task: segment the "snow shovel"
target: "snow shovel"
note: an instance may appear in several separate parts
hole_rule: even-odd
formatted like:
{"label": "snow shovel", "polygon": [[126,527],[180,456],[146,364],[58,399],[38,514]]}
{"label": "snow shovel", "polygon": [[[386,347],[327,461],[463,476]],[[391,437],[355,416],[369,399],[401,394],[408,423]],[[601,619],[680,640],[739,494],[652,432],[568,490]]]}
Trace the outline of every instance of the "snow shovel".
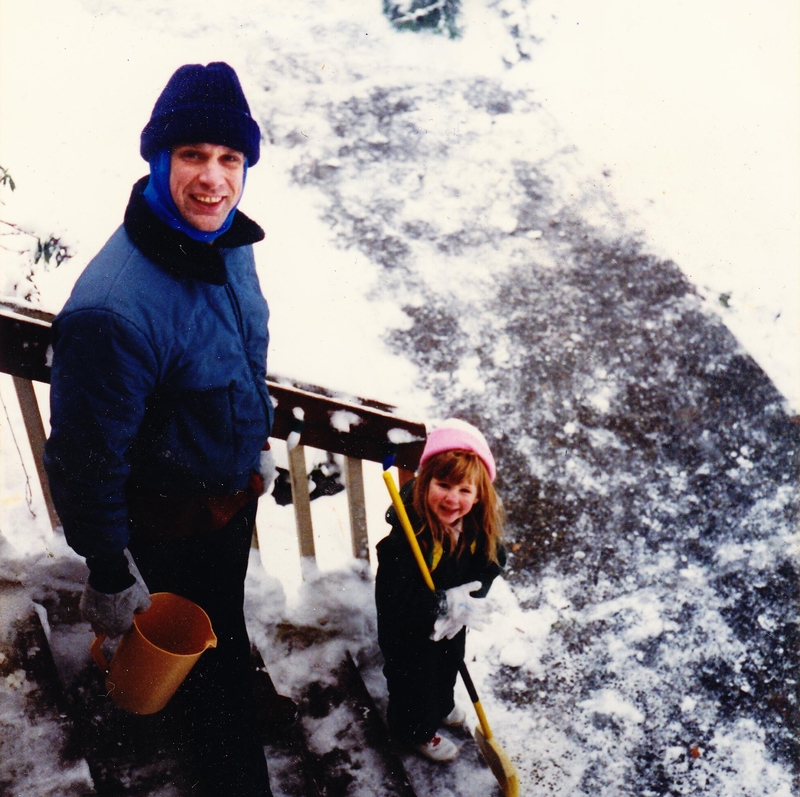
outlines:
{"label": "snow shovel", "polygon": [[[499,784],[505,797],[519,797],[519,782],[516,770],[506,753],[493,735],[476,690],[465,663],[463,661],[459,668],[460,673],[481,725],[476,730],[476,740],[483,756]],[[383,477],[404,531],[423,577],[428,587],[435,592],[435,586],[400,496],[388,467],[383,473]]]}

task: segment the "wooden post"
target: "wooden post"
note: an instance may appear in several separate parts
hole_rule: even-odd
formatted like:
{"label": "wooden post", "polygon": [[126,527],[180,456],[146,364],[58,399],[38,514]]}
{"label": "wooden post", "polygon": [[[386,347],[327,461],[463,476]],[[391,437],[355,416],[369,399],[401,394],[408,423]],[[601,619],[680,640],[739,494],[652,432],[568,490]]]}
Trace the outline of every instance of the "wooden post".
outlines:
{"label": "wooden post", "polygon": [[345,482],[348,502],[353,556],[358,559],[369,560],[369,544],[367,532],[367,526],[363,477],[362,460],[346,456],[344,460],[345,464]]}
{"label": "wooden post", "polygon": [[32,382],[14,375],[13,381],[34,460],[50,521],[54,530],[61,526],[52,498],[47,477],[43,463],[44,448],[46,437],[39,407]]}
{"label": "wooden post", "polygon": [[305,461],[305,450],[303,445],[298,444],[288,452],[291,487],[300,554],[303,558],[308,557],[315,558],[315,550],[308,484],[308,476]]}

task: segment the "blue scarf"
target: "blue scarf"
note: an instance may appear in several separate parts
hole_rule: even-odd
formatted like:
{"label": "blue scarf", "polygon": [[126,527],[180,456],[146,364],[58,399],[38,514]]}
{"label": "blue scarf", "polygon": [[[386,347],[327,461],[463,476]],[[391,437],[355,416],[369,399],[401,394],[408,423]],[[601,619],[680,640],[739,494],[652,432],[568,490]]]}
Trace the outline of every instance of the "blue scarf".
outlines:
{"label": "blue scarf", "polygon": [[[153,211],[159,219],[174,229],[187,235],[194,240],[205,243],[211,243],[230,228],[236,211],[236,206],[232,209],[219,229],[209,232],[199,230],[188,223],[180,213],[172,197],[169,184],[171,156],[170,150],[166,147],[154,154],[149,161],[150,169],[150,178],[144,192],[144,196]],[[247,172],[247,159],[245,159],[243,181],[243,188]]]}

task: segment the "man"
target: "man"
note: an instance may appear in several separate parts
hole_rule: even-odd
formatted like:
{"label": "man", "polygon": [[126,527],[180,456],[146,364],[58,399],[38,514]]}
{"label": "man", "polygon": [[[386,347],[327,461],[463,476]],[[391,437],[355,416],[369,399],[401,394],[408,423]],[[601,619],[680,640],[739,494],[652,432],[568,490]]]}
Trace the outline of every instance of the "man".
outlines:
{"label": "man", "polygon": [[[270,795],[267,767],[257,728],[249,663],[250,647],[243,614],[244,584],[258,496],[274,479],[276,469],[266,448],[274,411],[266,388],[267,310],[255,270],[252,244],[264,238],[262,229],[237,209],[248,169],[260,159],[260,134],[234,70],[223,62],[179,67],[162,92],[141,135],[141,152],[151,172],[134,186],[123,223],[81,275],[55,323],[51,395],[51,433],[44,456],[52,491],[68,543],[86,559],[90,572],[81,602],[83,615],[96,632],[118,637],[132,624],[134,613],[148,608],[150,592],[169,591],[196,601],[210,616],[219,647],[205,652],[169,707],[181,717],[202,795]],[[126,548],[138,566],[131,573]]]}

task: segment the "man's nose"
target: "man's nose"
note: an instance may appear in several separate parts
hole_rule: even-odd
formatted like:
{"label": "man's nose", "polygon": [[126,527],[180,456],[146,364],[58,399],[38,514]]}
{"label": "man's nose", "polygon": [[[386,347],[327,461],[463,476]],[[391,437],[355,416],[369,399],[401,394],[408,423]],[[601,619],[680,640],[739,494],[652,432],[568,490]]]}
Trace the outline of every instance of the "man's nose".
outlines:
{"label": "man's nose", "polygon": [[223,181],[223,167],[213,159],[209,159],[204,163],[203,168],[200,173],[200,177],[204,183],[213,186],[217,185]]}

